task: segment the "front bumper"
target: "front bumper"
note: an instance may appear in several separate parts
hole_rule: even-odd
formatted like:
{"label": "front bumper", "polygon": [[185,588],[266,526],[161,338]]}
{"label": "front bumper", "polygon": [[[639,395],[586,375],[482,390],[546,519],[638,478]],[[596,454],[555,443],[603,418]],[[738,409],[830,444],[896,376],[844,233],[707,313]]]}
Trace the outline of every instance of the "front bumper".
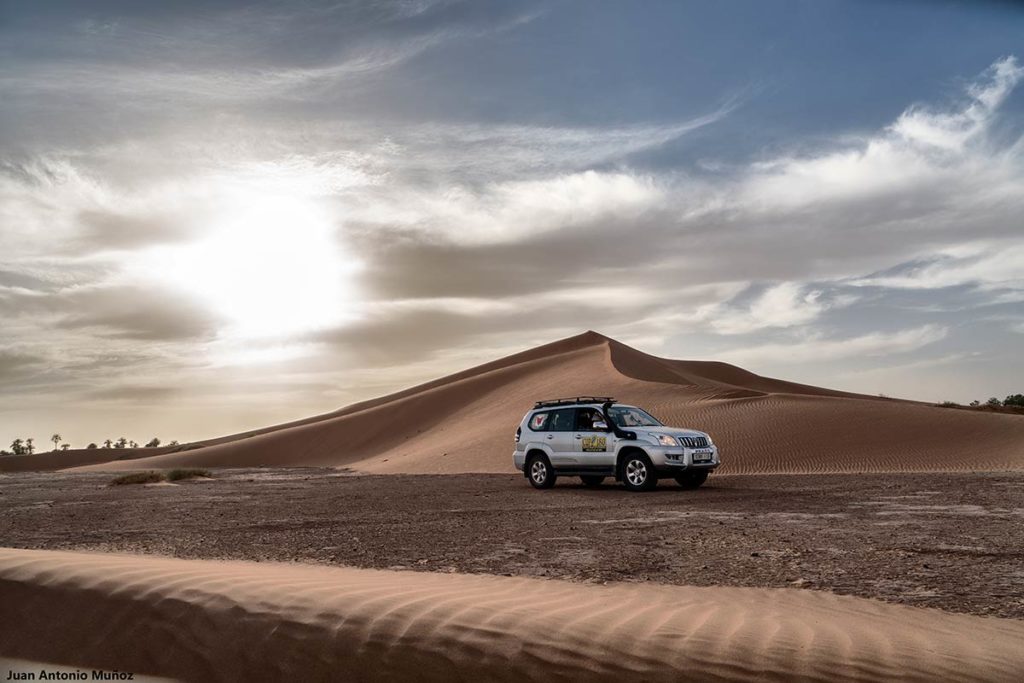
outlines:
{"label": "front bumper", "polygon": [[[673,474],[687,470],[713,470],[720,465],[719,453],[717,446],[713,446],[709,449],[696,449],[677,447],[646,447],[645,449],[651,459],[652,463],[659,472]],[[696,451],[706,451],[711,450],[711,459],[707,461],[695,460]]]}

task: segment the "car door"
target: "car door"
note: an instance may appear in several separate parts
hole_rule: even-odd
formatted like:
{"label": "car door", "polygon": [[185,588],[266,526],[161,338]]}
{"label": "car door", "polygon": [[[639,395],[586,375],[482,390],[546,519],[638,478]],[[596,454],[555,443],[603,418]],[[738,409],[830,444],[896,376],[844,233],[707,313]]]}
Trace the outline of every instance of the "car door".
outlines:
{"label": "car door", "polygon": [[573,432],[575,420],[575,408],[570,408],[551,410],[547,425],[547,432],[544,440],[552,451],[551,460],[553,466],[558,467],[571,466],[575,464],[577,455],[575,451]]}
{"label": "car door", "polygon": [[610,467],[614,466],[614,434],[608,431],[596,429],[592,426],[595,420],[603,421],[603,416],[593,408],[578,408],[575,420],[575,427],[573,435],[574,459],[576,464],[581,467],[588,468]]}

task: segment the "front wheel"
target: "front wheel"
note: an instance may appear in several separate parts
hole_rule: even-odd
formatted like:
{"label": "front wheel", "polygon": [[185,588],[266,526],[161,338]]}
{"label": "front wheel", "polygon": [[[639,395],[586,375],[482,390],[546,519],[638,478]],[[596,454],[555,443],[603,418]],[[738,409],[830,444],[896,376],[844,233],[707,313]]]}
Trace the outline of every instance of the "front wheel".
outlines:
{"label": "front wheel", "polygon": [[637,452],[625,456],[621,465],[621,479],[627,490],[638,492],[651,491],[657,487],[657,475],[650,459],[646,454]]}
{"label": "front wheel", "polygon": [[707,470],[701,470],[699,471],[687,472],[681,473],[675,476],[677,482],[683,489],[695,489],[700,487],[707,480],[709,473]]}
{"label": "front wheel", "polygon": [[551,488],[555,483],[557,477],[553,468],[548,460],[545,456],[534,456],[526,463],[527,473],[527,477],[534,488],[541,489]]}

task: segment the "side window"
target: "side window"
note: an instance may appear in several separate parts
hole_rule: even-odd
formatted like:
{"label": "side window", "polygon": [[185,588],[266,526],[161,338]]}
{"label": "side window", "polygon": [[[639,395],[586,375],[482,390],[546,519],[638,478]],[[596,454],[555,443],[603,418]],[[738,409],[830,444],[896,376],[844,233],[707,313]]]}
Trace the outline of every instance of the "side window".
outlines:
{"label": "side window", "polygon": [[589,408],[579,408],[576,413],[576,422],[575,431],[594,431],[593,425],[594,421],[602,419],[596,410]]}
{"label": "side window", "polygon": [[552,411],[548,431],[573,431],[575,416],[575,409],[570,408]]}
{"label": "side window", "polygon": [[541,412],[533,415],[529,423],[529,428],[533,431],[546,431],[549,415],[547,412]]}

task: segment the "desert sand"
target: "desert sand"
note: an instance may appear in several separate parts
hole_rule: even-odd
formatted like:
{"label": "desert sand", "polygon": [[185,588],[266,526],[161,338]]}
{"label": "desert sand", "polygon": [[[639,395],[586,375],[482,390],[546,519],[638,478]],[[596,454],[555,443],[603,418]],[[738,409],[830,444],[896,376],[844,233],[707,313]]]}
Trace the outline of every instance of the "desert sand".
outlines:
{"label": "desert sand", "polygon": [[798,680],[1012,681],[1024,678],[1024,623],[944,613],[810,591],[656,586],[647,584],[596,586],[550,580],[173,559],[106,554],[0,549],[0,588],[5,598],[5,620],[20,625],[4,631],[3,656],[198,680],[520,680],[697,681]]}
{"label": "desert sand", "polygon": [[[1024,622],[976,614],[1018,615],[1020,607],[1012,564],[1018,556],[1019,473],[1024,467],[1024,418],[852,394],[762,377],[728,364],[656,358],[590,331],[400,392],[295,422],[174,448],[88,451],[2,459],[4,498],[12,508],[2,524],[10,548],[0,548],[0,657],[194,680],[808,680],[1016,681],[1024,679]],[[538,398],[599,393],[645,407],[668,423],[709,431],[721,448],[724,464],[708,486],[695,492],[667,488],[638,498],[621,491],[565,486],[537,493],[511,472],[512,435],[521,416]],[[213,482],[163,487],[108,487],[106,470],[182,467],[275,468],[221,471]],[[955,602],[959,577],[989,557],[981,600]],[[351,474],[463,474],[459,477],[357,476]],[[917,600],[974,615],[906,606]],[[335,566],[257,562],[253,559],[293,559]],[[451,491],[442,503],[430,482],[441,479]],[[525,532],[543,541],[535,547],[517,539]],[[272,493],[248,485],[272,478]],[[393,562],[433,571],[394,571]],[[611,536],[620,555],[600,551]],[[551,573],[585,583],[531,577]],[[462,545],[442,542],[447,534],[458,534]],[[140,552],[144,555],[102,554],[91,550]],[[65,469],[59,476],[23,471]],[[592,583],[621,577],[636,583]],[[332,468],[295,473],[298,466]],[[269,542],[277,553],[256,550]]]}
{"label": "desert sand", "polygon": [[[509,472],[513,434],[522,416],[538,399],[560,396],[605,394],[644,407],[669,424],[708,431],[722,450],[722,473],[826,473],[1020,470],[1024,467],[1024,420],[1021,416],[947,409],[920,403],[847,393],[762,377],[725,363],[669,360],[651,356],[594,332],[586,332],[391,395],[297,422],[193,444],[181,452],[95,451],[71,457],[63,463],[109,469],[163,468],[167,467],[342,466],[377,473],[414,473]],[[0,468],[29,469],[35,457],[43,470],[62,465],[58,455],[43,461],[42,456],[0,459]]]}
{"label": "desert sand", "polygon": [[0,476],[0,538],[5,546],[27,549],[130,553],[196,559],[295,562],[349,567],[517,576],[603,583],[624,581],[679,585],[810,589],[981,616],[1024,620],[1024,573],[1020,572],[1021,547],[1024,543],[1024,473],[892,473],[868,475],[714,475],[703,488],[689,492],[666,480],[653,492],[634,496],[611,482],[593,490],[570,478],[549,491],[535,492],[518,474],[390,475],[351,474],[330,468],[218,470],[212,481],[187,480],[171,486],[109,486],[110,473],[67,471]]}

